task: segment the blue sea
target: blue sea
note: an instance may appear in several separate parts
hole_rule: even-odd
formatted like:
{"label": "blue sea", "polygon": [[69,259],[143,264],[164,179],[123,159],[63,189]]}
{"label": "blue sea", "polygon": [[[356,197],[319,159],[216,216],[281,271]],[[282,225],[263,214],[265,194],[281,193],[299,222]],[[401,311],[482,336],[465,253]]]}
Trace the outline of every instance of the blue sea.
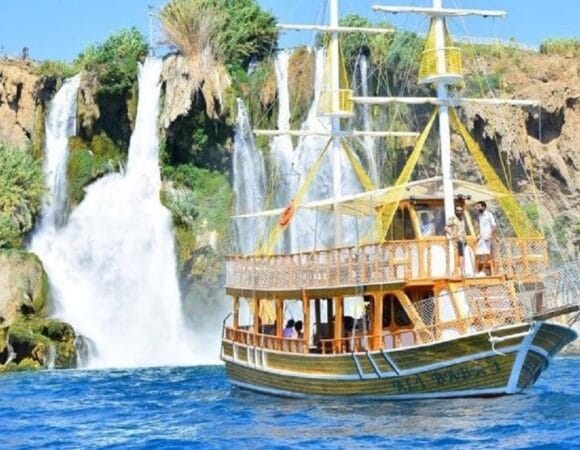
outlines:
{"label": "blue sea", "polygon": [[468,448],[580,448],[580,357],[556,358],[534,387],[524,395],[487,398],[392,402],[347,400],[301,400],[272,397],[232,388],[227,382],[224,366],[91,371],[78,370],[0,375],[0,449],[56,448],[153,449],[195,448],[204,449],[281,449]]}

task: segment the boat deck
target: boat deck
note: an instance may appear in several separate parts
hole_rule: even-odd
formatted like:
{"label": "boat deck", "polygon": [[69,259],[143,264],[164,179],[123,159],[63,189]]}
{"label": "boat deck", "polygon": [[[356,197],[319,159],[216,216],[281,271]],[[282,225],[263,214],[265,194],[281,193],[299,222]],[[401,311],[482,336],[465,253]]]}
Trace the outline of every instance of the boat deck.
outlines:
{"label": "boat deck", "polygon": [[[452,266],[455,255],[454,248],[446,238],[434,238],[409,241],[391,241],[384,243],[284,255],[260,256],[230,256],[227,261],[227,279],[226,288],[229,295],[243,295],[243,291],[286,292],[334,288],[340,287],[395,284],[448,278],[453,273]],[[492,257],[492,275],[524,280],[544,271],[548,265],[547,246],[543,238],[533,239],[501,238],[494,247]]]}

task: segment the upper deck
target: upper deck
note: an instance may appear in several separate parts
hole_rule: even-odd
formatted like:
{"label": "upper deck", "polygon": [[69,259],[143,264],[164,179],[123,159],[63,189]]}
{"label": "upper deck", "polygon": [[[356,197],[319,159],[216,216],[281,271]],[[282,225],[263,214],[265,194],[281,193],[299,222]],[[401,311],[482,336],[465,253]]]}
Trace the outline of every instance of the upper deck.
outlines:
{"label": "upper deck", "polygon": [[[283,255],[261,256],[230,256],[227,260],[227,289],[230,295],[249,290],[275,293],[292,291],[341,289],[348,293],[348,288],[383,284],[433,282],[439,279],[447,279],[452,275],[455,249],[445,237],[432,237],[415,240],[390,241],[383,243]],[[542,238],[532,239],[502,238],[495,241],[492,250],[492,262],[491,275],[521,280],[527,280],[544,271],[548,265],[546,241]],[[475,238],[468,238],[468,245],[474,248]]]}

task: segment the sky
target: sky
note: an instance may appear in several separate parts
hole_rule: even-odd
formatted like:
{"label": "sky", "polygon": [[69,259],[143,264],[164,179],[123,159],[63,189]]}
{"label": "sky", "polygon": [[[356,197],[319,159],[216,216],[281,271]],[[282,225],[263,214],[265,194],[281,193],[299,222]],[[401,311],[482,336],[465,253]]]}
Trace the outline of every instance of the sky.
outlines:
{"label": "sky", "polygon": [[[23,47],[28,47],[30,56],[36,60],[53,59],[72,60],[89,44],[102,41],[111,33],[123,27],[137,26],[145,35],[149,32],[148,5],[159,9],[167,0],[0,0],[0,55],[16,56],[21,54]],[[454,35],[508,40],[514,38],[521,43],[537,46],[542,40],[552,37],[580,37],[580,0],[444,0],[444,6],[451,8],[461,7],[483,9],[501,9],[508,12],[508,18],[501,19],[466,18],[452,23],[451,30]],[[432,2],[424,0],[341,0],[340,14],[355,13],[366,16],[373,22],[386,20],[397,26],[413,31],[426,31],[425,19],[417,19],[404,14],[395,16],[373,12],[370,7],[375,4],[417,6],[427,6]],[[257,0],[265,9],[272,12],[281,23],[326,23],[326,16],[321,15],[328,1],[320,0]],[[287,32],[282,37],[280,46],[285,47],[314,43],[312,32]],[[154,23],[155,37],[161,38],[158,28]]]}

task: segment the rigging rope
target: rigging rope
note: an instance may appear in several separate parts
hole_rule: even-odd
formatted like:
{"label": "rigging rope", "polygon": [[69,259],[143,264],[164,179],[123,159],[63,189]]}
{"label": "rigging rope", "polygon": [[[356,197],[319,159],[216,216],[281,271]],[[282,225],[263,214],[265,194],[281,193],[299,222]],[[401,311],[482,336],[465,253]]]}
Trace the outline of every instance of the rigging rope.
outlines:
{"label": "rigging rope", "polygon": [[[378,213],[376,220],[376,230],[380,242],[384,242],[389,228],[399,204],[403,197],[406,191],[406,186],[417,163],[430,131],[437,116],[438,110],[434,110],[432,113],[426,126],[417,140],[415,146],[404,167],[400,173],[390,192],[388,193],[384,204]],[[362,240],[366,242],[372,240],[372,236],[367,236]]]}
{"label": "rigging rope", "polygon": [[540,238],[543,236],[528,219],[518,202],[509,190],[503,183],[479,147],[477,143],[471,136],[466,128],[461,122],[455,110],[450,107],[449,111],[451,126],[460,134],[483,175],[489,190],[494,193],[499,204],[515,232],[517,237],[522,238]]}
{"label": "rigging rope", "polygon": [[342,139],[341,146],[357,176],[358,180],[366,191],[371,191],[375,189],[375,185],[365,170],[357,157],[354,152],[346,142]]}
{"label": "rigging rope", "polygon": [[[297,207],[303,200],[311,183],[317,174],[325,155],[326,155],[333,139],[329,139],[319,156],[310,169],[302,184],[297,191],[290,203],[274,226],[265,240],[260,245],[256,254],[270,256],[283,233],[290,223]],[[288,220],[284,220],[287,216]]]}

